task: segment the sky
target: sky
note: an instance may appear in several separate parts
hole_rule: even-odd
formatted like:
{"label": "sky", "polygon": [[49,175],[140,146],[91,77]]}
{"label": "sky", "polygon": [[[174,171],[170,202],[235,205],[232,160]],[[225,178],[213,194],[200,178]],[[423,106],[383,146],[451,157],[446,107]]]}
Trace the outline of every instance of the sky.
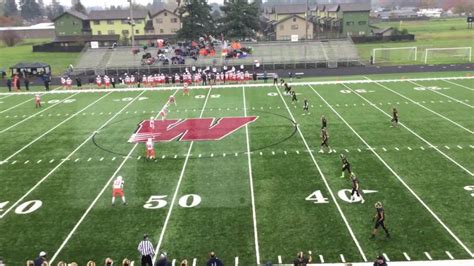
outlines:
{"label": "sky", "polygon": [[[128,5],[128,1],[126,0],[81,0],[81,4],[82,2],[86,7],[89,6],[105,6],[116,5],[120,5],[125,6],[123,5]],[[143,4],[145,5],[154,1],[150,0],[133,0],[137,3]],[[71,4],[71,0],[59,0],[60,3],[66,6],[70,6]],[[223,3],[223,0],[209,0],[209,2],[214,3]],[[47,4],[51,3],[51,0],[43,0],[45,4]],[[174,0],[168,0],[171,1],[176,1]],[[164,1],[166,0],[161,0]]]}

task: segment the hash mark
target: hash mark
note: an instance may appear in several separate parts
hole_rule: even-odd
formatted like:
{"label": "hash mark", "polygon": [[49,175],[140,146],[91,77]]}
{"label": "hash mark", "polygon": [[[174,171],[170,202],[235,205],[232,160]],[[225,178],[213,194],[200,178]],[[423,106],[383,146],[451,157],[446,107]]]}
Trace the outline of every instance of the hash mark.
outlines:
{"label": "hash mark", "polygon": [[166,155],[164,155],[163,154],[162,159],[165,159],[166,157]]}
{"label": "hash mark", "polygon": [[301,154],[300,153],[297,149],[296,152],[297,154]]}
{"label": "hash mark", "polygon": [[199,153],[198,158],[201,158],[202,156],[202,154],[200,154]]}
{"label": "hash mark", "polygon": [[116,159],[116,157],[114,157],[113,156],[112,161],[115,161]]}
{"label": "hash mark", "polygon": [[459,145],[456,146],[460,149],[463,149],[463,147]]}
{"label": "hash mark", "polygon": [[445,146],[445,148],[449,150],[451,148],[449,146]]}
{"label": "hash mark", "polygon": [[454,260],[454,258],[450,252],[449,251],[445,251],[445,252],[451,260]]}
{"label": "hash mark", "polygon": [[235,153],[235,156],[238,156],[238,153]]}
{"label": "hash mark", "polygon": [[407,146],[408,150],[410,150],[411,152],[412,148],[408,146],[408,148]]}
{"label": "hash mark", "polygon": [[384,147],[381,149],[386,152],[388,150]]}
{"label": "hash mark", "polygon": [[386,261],[390,262],[390,260],[386,253],[382,253],[382,254],[386,260]]}
{"label": "hash mark", "polygon": [[420,148],[421,150],[425,150],[425,148],[421,146]]}
{"label": "hash mark", "polygon": [[407,261],[410,261],[411,260],[407,253],[405,252],[403,252],[404,255]]}
{"label": "hash mark", "polygon": [[281,264],[282,264],[282,259],[280,255],[278,255],[278,263]]}
{"label": "hash mark", "polygon": [[29,160],[26,160],[24,164],[28,164],[29,162]]}
{"label": "hash mark", "polygon": [[340,254],[341,261],[344,263],[346,262],[343,254]]}
{"label": "hash mark", "polygon": [[262,152],[258,153],[262,156],[264,154]]}
{"label": "hash mark", "polygon": [[361,152],[361,149],[360,148],[356,149],[359,151],[357,152]]}
{"label": "hash mark", "polygon": [[276,152],[272,151],[272,155],[275,155],[275,153]]}
{"label": "hash mark", "polygon": [[226,153],[223,153],[223,157],[226,157]]}
{"label": "hash mark", "polygon": [[37,164],[39,164],[42,160],[41,159],[37,161]]}
{"label": "hash mark", "polygon": [[399,148],[397,147],[395,147],[395,150],[399,151]]}
{"label": "hash mark", "polygon": [[319,260],[320,258],[321,263],[324,263],[324,259],[322,255],[319,255]]}
{"label": "hash mark", "polygon": [[139,156],[138,155],[137,160],[140,160],[141,158],[141,156]]}
{"label": "hash mark", "polygon": [[77,158],[73,161],[76,162],[77,162],[81,159],[79,158]]}
{"label": "hash mark", "polygon": [[287,151],[285,149],[284,154],[287,155]]}
{"label": "hash mark", "polygon": [[178,158],[177,157],[177,155],[174,155],[174,159]]}
{"label": "hash mark", "polygon": [[425,255],[431,262],[432,258],[428,252],[424,252]]}
{"label": "hash mark", "polygon": [[344,150],[348,153],[349,153],[349,150],[347,149]]}
{"label": "hash mark", "polygon": [[214,154],[212,152],[210,157],[214,157]]}
{"label": "hash mark", "polygon": [[104,159],[104,157],[102,157],[98,160],[101,161],[105,160]]}
{"label": "hash mark", "polygon": [[52,159],[48,162],[51,163],[52,163],[56,160],[54,159]]}
{"label": "hash mark", "polygon": [[17,161],[15,160],[11,163],[12,165],[16,164]]}
{"label": "hash mark", "polygon": [[88,162],[92,160],[92,158],[90,156],[87,161]]}

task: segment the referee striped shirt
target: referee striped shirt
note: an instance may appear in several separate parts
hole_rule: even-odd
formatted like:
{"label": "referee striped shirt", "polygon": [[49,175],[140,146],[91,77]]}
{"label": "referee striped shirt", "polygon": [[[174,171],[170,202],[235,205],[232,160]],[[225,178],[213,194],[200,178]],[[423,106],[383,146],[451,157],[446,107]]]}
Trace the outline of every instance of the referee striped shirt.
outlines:
{"label": "referee striped shirt", "polygon": [[138,250],[141,254],[142,256],[153,255],[154,255],[154,249],[152,243],[148,240],[144,240],[140,242],[138,246]]}

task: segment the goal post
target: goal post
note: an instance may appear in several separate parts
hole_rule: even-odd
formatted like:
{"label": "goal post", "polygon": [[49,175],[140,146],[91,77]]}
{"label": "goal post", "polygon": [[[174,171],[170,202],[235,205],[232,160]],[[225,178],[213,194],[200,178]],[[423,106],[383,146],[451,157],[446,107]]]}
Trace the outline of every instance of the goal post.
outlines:
{"label": "goal post", "polygon": [[[380,61],[394,62],[409,61],[416,61],[417,59],[417,47],[393,47],[391,48],[374,48],[372,51],[372,59],[373,64]],[[377,55],[380,53],[380,56]],[[405,53],[402,51],[406,51]]]}
{"label": "goal post", "polygon": [[472,47],[452,47],[450,48],[427,48],[425,49],[424,62],[426,65],[428,62],[430,53],[431,54],[437,54],[442,57],[448,58],[451,60],[454,58],[466,58],[470,63],[472,60]]}

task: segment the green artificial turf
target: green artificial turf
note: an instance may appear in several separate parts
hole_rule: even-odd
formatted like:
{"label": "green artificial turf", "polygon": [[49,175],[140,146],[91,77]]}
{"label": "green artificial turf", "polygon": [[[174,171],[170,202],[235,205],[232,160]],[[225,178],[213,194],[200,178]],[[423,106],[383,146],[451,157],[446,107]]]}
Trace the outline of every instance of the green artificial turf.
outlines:
{"label": "green artificial turf", "polygon": [[[177,106],[171,105],[168,119],[212,117],[258,116],[256,121],[242,128],[219,141],[173,142],[156,143],[157,160],[144,160],[145,144],[135,145],[127,141],[141,121],[156,116],[174,90],[153,91],[47,94],[42,97],[43,109],[35,109],[31,95],[0,96],[0,162],[15,154],[0,166],[0,254],[8,265],[21,265],[44,250],[57,261],[77,262],[83,266],[89,259],[101,263],[108,256],[119,262],[125,257],[140,262],[136,248],[144,233],[149,234],[152,242],[173,259],[197,259],[197,265],[203,265],[210,251],[215,251],[227,265],[233,265],[237,256],[241,265],[255,265],[259,254],[259,263],[278,262],[279,255],[284,263],[291,263],[297,252],[312,250],[315,261],[341,262],[341,253],[348,262],[370,261],[383,252],[393,261],[405,261],[404,251],[413,260],[426,260],[425,251],[435,260],[448,259],[447,250],[457,259],[471,259],[464,247],[473,250],[472,222],[474,218],[471,192],[464,188],[472,185],[474,147],[472,111],[474,80],[454,80],[457,85],[440,80],[435,81],[347,84],[293,86],[299,101],[294,105],[281,88],[236,86],[231,88],[193,89],[188,97],[176,91]],[[340,153],[347,155],[364,191],[365,204],[344,201],[350,192],[351,184],[348,178],[341,178]],[[382,232],[374,239],[369,239],[372,230],[373,204],[378,201],[384,202],[387,226],[393,236],[387,240]],[[116,175],[124,175],[128,205],[111,205],[111,179]],[[331,147],[337,151],[333,154],[319,153],[320,115],[327,116]],[[166,207],[152,209],[144,207],[153,195],[166,200]],[[403,127],[390,128],[391,107],[397,107]],[[432,73],[405,75],[411,77],[463,76],[467,73]],[[402,74],[369,76],[370,79],[400,79]],[[310,102],[309,115],[302,111],[303,98]],[[323,195],[319,202],[310,201],[310,195]],[[247,153],[247,139],[251,153]],[[16,207],[9,209],[18,200]]]}

